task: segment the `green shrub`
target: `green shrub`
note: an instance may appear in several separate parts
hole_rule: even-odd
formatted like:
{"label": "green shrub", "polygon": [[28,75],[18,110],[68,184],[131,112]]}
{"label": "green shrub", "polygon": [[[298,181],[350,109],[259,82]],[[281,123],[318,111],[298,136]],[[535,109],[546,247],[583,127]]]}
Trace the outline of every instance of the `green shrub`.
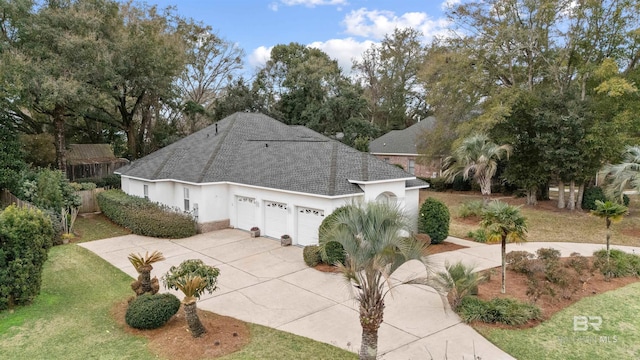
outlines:
{"label": "green shrub", "polygon": [[487,233],[485,229],[480,228],[474,231],[468,231],[467,236],[477,242],[482,243],[486,243],[487,241]]}
{"label": "green shrub", "polygon": [[472,182],[469,178],[465,180],[463,176],[459,175],[454,178],[452,183],[451,186],[452,190],[457,191],[468,191],[472,190]]}
{"label": "green shrub", "polygon": [[446,261],[445,266],[446,271],[437,273],[437,280],[440,285],[449,292],[450,299],[452,300],[452,307],[455,311],[461,303],[462,299],[470,295],[477,295],[478,289],[478,285],[485,279],[477,272],[475,272],[473,267],[469,267],[460,262],[458,262],[452,265],[447,262]]}
{"label": "green shrub", "polygon": [[345,262],[345,253],[341,244],[336,242],[327,242],[326,240],[327,234],[333,226],[339,214],[344,213],[347,209],[346,205],[341,207],[337,208],[323,220],[319,228],[319,240],[320,244],[325,244],[320,246],[320,253],[322,262],[332,265],[338,262],[344,264]]}
{"label": "green shrub", "polygon": [[151,202],[145,199],[128,195],[119,190],[108,190],[97,194],[98,203],[102,212],[114,222],[129,229],[135,234],[153,237],[166,238],[185,238],[196,234],[196,224],[194,219],[187,214],[174,211],[165,206]]}
{"label": "green shrub", "polygon": [[458,216],[462,218],[477,217],[481,217],[482,213],[484,209],[484,204],[482,200],[471,200],[465,202],[460,205],[458,212]]}
{"label": "green shrub", "polygon": [[48,256],[48,251],[53,243],[54,231],[49,217],[40,210],[21,208],[11,205],[0,213],[0,311],[18,305],[29,304],[40,292],[42,268]]}
{"label": "green shrub", "polygon": [[448,235],[449,230],[450,214],[446,205],[437,199],[432,198],[428,198],[421,206],[419,217],[418,232],[428,234],[431,238],[432,244],[438,244],[444,241]]}
{"label": "green shrub", "polygon": [[125,320],[128,325],[137,329],[155,329],[160,327],[167,323],[179,310],[181,302],[175,295],[168,293],[162,294],[145,294],[135,298],[130,302],[125,315]]}
{"label": "green shrub", "polygon": [[346,260],[346,255],[343,247],[340,243],[333,241],[327,243],[324,247],[323,251],[321,251],[321,256],[322,262],[327,264],[334,265],[339,263],[344,265]]}
{"label": "green shrub", "polygon": [[458,308],[458,312],[463,321],[467,322],[478,321],[489,323],[500,323],[508,325],[522,325],[531,320],[536,320],[541,319],[541,311],[537,306],[524,303],[512,299],[504,298],[495,298],[489,301],[484,301],[473,296],[469,296],[462,299],[460,306]]}
{"label": "green shrub", "polygon": [[609,263],[607,266],[607,257],[605,249],[594,252],[594,268],[598,269],[602,274],[614,277],[640,276],[640,256],[634,254],[630,254],[616,249],[611,249]]}
{"label": "green shrub", "polygon": [[584,190],[582,202],[582,209],[589,210],[595,210],[596,206],[595,201],[598,200],[605,202],[607,200],[601,187],[591,187]]}
{"label": "green shrub", "polygon": [[559,261],[561,253],[559,250],[551,248],[541,248],[536,251],[537,258],[542,261],[546,263],[551,262],[555,262]]}
{"label": "green shrub", "polygon": [[91,178],[77,179],[76,182],[79,183],[95,183],[98,188],[117,189],[121,189],[121,179],[120,175],[115,174],[111,174],[100,178]]}
{"label": "green shrub", "polygon": [[310,246],[305,246],[303,249],[303,258],[306,265],[310,267],[314,267],[319,264],[322,260],[321,259],[320,249],[319,246],[315,245],[308,245]]}
{"label": "green shrub", "polygon": [[441,177],[436,177],[438,178],[433,178],[429,180],[430,186],[430,190],[432,190],[438,192],[442,192],[446,190],[447,190],[447,184],[446,179]]}
{"label": "green shrub", "polygon": [[567,266],[568,266],[573,269],[578,275],[582,275],[584,271],[588,269],[589,267],[589,262],[587,258],[579,254],[574,252],[570,256],[569,260],[567,262]]}
{"label": "green shrub", "polygon": [[630,201],[630,197],[625,194],[623,194],[623,205],[627,207],[629,207]]}
{"label": "green shrub", "polygon": [[532,269],[534,254],[530,253],[526,251],[512,251],[507,253],[505,257],[505,261],[507,265],[507,268],[513,271],[524,274],[529,274],[529,275],[533,273],[533,269]]}

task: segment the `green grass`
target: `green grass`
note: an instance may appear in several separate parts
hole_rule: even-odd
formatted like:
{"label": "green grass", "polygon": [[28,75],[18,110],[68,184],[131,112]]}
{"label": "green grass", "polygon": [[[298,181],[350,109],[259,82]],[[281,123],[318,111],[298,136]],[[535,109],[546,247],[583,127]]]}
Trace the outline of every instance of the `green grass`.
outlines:
{"label": "green grass", "polygon": [[[585,298],[571,306],[557,313],[549,320],[531,329],[519,330],[512,330],[494,329],[480,326],[475,328],[493,343],[519,360],[536,359],[556,359],[560,360],[581,359],[640,359],[640,343],[637,338],[640,331],[640,296],[640,283],[635,283],[625,287],[599,295]],[[587,331],[574,331],[574,316],[602,316],[602,325],[599,331],[595,331],[591,328]]]}
{"label": "green grass", "polygon": [[[154,359],[158,358],[148,350],[146,338],[129,335],[110,316],[111,307],[116,303],[133,295],[130,289],[131,278],[86,249],[73,244],[52,248],[44,269],[41,293],[32,305],[18,308],[13,311],[0,312],[0,346],[2,359]],[[303,353],[305,358],[326,359],[357,359],[357,355],[338,348],[303,337],[257,325],[249,324],[252,336],[250,343],[239,352],[228,355],[223,359],[300,359]],[[101,229],[101,225],[92,226],[89,220],[86,227],[94,238],[99,233],[111,233],[126,234],[122,229],[92,230]]]}
{"label": "green grass", "polygon": [[130,231],[114,223],[105,216],[101,214],[86,218],[78,216],[74,225],[74,231],[79,235],[78,238],[74,239],[74,242],[84,242],[107,238],[121,236],[130,234]]}
{"label": "green grass", "polygon": [[[521,211],[528,223],[528,241],[595,243],[605,244],[606,228],[604,220],[591,216],[588,212],[561,210],[553,211],[556,202],[552,201],[538,207],[522,206]],[[458,217],[460,205],[467,201],[482,199],[481,194],[425,191],[421,191],[420,197],[422,202],[427,197],[433,197],[444,202],[448,207],[452,215],[451,220],[449,234],[456,237],[466,238],[469,232],[478,229],[479,225]],[[612,225],[612,232],[611,243],[621,245],[640,246],[640,199],[638,195],[631,196],[630,213],[620,222]],[[524,204],[525,198],[516,199],[512,197],[505,196],[500,199],[513,204]]]}

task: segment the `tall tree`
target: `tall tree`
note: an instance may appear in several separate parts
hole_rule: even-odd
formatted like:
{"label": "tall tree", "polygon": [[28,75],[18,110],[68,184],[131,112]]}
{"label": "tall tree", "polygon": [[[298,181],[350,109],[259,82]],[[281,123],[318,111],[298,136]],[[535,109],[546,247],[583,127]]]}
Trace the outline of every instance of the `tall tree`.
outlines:
{"label": "tall tree", "polygon": [[424,98],[423,86],[419,81],[417,74],[424,61],[425,50],[421,40],[423,33],[411,28],[395,29],[392,34],[387,34],[379,45],[375,44],[364,53],[362,61],[355,61],[353,67],[360,83],[364,88],[368,106],[368,120],[385,131],[396,129],[403,129],[420,119],[428,116],[428,111]]}

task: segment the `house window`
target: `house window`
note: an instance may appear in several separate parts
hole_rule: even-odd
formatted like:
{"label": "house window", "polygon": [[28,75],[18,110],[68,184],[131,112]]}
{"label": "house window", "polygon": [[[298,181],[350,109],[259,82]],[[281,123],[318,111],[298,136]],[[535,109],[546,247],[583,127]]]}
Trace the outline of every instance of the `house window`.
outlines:
{"label": "house window", "polygon": [[149,198],[149,190],[148,185],[143,185],[143,190],[144,198],[148,200]]}
{"label": "house window", "polygon": [[189,188],[185,188],[187,187],[183,188],[184,192],[184,211],[190,211],[190,207],[189,192]]}
{"label": "house window", "polygon": [[408,164],[408,171],[410,174],[415,175],[415,160],[411,159],[409,159]]}

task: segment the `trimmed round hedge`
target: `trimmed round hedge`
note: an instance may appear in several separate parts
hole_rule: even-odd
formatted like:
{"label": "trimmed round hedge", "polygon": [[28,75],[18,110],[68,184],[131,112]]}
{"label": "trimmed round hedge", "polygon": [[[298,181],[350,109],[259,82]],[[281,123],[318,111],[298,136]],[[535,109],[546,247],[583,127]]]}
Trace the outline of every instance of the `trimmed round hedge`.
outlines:
{"label": "trimmed round hedge", "polygon": [[169,293],[157,294],[152,295],[147,293],[136,298],[130,302],[125,315],[125,320],[128,325],[137,329],[153,329],[161,327],[168,322],[170,318],[178,312],[181,304],[180,300],[174,295]]}
{"label": "trimmed round hedge", "polygon": [[418,232],[430,235],[432,245],[433,244],[438,244],[443,242],[448,235],[449,230],[450,214],[446,205],[438,200],[430,197],[422,204],[419,215]]}
{"label": "trimmed round hedge", "polygon": [[326,237],[326,233],[333,225],[338,215],[347,211],[347,206],[343,206],[336,209],[323,220],[319,228],[319,240],[320,244],[325,244],[324,246],[320,245],[320,253],[322,262],[328,264],[333,265],[337,263],[345,264],[346,259],[346,255],[341,244],[333,241],[326,243],[323,241]]}
{"label": "trimmed round hedge", "polygon": [[320,263],[322,261],[321,258],[319,246],[315,245],[308,245],[310,246],[305,246],[303,249],[303,258],[306,265],[310,267],[314,267]]}

